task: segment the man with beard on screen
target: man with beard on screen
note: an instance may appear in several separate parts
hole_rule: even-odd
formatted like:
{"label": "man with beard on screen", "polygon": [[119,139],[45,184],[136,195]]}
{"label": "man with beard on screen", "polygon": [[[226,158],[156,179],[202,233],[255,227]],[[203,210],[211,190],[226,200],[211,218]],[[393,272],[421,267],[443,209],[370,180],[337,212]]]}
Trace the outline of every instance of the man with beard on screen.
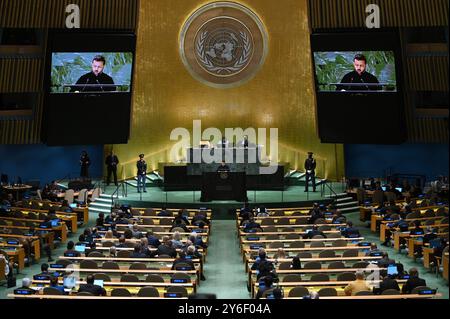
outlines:
{"label": "man with beard on screen", "polygon": [[[92,71],[80,77],[76,83],[77,87],[72,87],[71,92],[107,92],[116,91],[116,86],[113,85],[114,83],[113,79],[108,75],[103,72],[106,62],[105,57],[98,55],[93,58],[91,67]],[[108,84],[104,86],[102,84]]]}
{"label": "man with beard on screen", "polygon": [[368,85],[337,85],[336,91],[381,91],[382,87],[378,85],[369,85],[372,84],[378,84],[379,82],[377,78],[373,75],[367,72],[366,73],[367,62],[366,57],[362,54],[357,54],[354,58],[353,64],[354,70],[344,76],[340,83],[343,84],[370,84]]}

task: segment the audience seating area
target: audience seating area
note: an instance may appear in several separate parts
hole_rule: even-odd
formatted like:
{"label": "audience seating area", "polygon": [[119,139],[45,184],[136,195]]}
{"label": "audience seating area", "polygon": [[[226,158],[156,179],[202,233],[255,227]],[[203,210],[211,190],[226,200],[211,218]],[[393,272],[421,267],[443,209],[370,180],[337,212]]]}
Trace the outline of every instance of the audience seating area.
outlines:
{"label": "audience seating area", "polygon": [[[211,210],[183,210],[183,219],[188,225],[179,222],[178,215],[168,208],[161,214],[162,209],[143,209],[135,208],[128,211],[116,209],[105,219],[97,222],[96,229],[86,228],[72,249],[57,257],[55,262],[50,263],[48,270],[49,278],[33,277],[30,288],[36,290],[36,295],[9,294],[9,298],[65,299],[69,297],[73,299],[98,298],[124,299],[137,297],[149,299],[160,298],[186,298],[190,294],[196,292],[201,280],[205,280],[203,273],[203,266],[206,261],[208,237],[211,229]],[[88,293],[66,288],[64,293],[52,287],[51,277],[58,277],[58,285],[62,287],[65,277],[76,276],[76,286],[85,285],[90,274],[97,280],[101,280],[105,292],[104,296],[95,296]],[[29,214],[38,213],[35,209],[19,209],[13,208],[10,214],[23,213],[24,221],[28,221]],[[33,201],[34,206],[42,207],[42,202]],[[56,212],[64,224],[63,213]],[[23,254],[23,249],[16,245],[18,250]],[[7,217],[2,219],[7,222],[11,219]],[[154,244],[160,240],[162,245]],[[57,230],[52,227],[50,233]]]}
{"label": "audience seating area", "polygon": [[[346,290],[357,278],[357,274],[362,272],[365,276],[366,282],[373,286],[378,284],[383,280],[377,274],[388,271],[387,265],[382,263],[384,257],[382,251],[377,249],[378,254],[371,255],[371,243],[366,241],[360,236],[349,238],[344,236],[346,225],[341,223],[331,224],[333,215],[329,215],[325,218],[315,219],[314,223],[310,222],[311,208],[299,208],[295,209],[286,209],[268,210],[268,216],[262,217],[255,217],[240,210],[236,210],[238,235],[243,259],[248,277],[248,287],[252,298],[274,298],[275,290],[282,290],[285,298],[300,299],[313,293],[317,293],[321,299],[402,299],[433,298],[440,295],[425,295],[420,293],[422,287],[407,294],[400,293],[407,279],[395,278],[400,290],[387,290],[375,295],[372,288],[352,295],[346,294]],[[262,270],[260,264],[271,263],[274,271],[262,274]],[[445,232],[448,222],[439,218],[437,225],[432,224]],[[309,238],[305,237],[313,228],[322,233]],[[244,224],[257,222],[251,230],[247,229]],[[434,207],[436,213],[442,214],[442,208]],[[269,281],[270,287],[266,287],[265,278],[271,277]],[[298,263],[296,266],[293,257],[298,257]],[[258,293],[261,286],[263,294]]]}

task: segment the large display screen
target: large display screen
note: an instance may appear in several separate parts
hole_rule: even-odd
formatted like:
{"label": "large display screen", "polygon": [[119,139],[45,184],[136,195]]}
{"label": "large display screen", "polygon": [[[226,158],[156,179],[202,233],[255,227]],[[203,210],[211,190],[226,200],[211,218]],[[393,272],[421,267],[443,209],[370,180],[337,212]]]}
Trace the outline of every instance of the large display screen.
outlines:
{"label": "large display screen", "polygon": [[73,52],[69,53],[65,52],[60,52],[56,53],[52,53],[51,72],[51,84],[50,93],[56,93],[109,92],[130,92],[132,74],[133,56],[133,52]]}
{"label": "large display screen", "polygon": [[362,93],[397,92],[395,55],[393,51],[335,51],[333,52],[314,52],[314,57],[317,86],[318,91],[326,91],[349,92],[356,93],[359,91]]}
{"label": "large display screen", "polygon": [[127,143],[130,131],[130,120],[136,40],[136,35],[131,31],[74,30],[61,30],[55,29],[49,31],[46,64],[47,71],[45,75],[46,91],[43,123],[41,136],[43,142],[50,146],[71,145],[81,145],[116,144]]}
{"label": "large display screen", "polygon": [[406,134],[404,113],[402,57],[399,34],[396,30],[356,32],[352,32],[348,30],[324,30],[311,35],[312,63],[314,68],[315,86],[317,106],[317,123],[319,136],[322,143],[369,144],[398,144],[404,142],[406,138]]}

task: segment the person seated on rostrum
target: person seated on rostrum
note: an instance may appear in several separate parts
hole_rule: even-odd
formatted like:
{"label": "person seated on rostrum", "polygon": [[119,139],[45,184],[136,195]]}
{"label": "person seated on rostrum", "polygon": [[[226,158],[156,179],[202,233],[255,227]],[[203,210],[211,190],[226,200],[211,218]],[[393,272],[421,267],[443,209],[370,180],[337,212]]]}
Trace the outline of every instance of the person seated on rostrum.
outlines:
{"label": "person seated on rostrum", "polygon": [[69,257],[80,257],[81,255],[81,253],[80,252],[75,250],[74,247],[75,246],[73,241],[69,241],[67,244],[67,249],[64,253],[64,256]]}
{"label": "person seated on rostrum", "polygon": [[167,255],[171,257],[172,258],[176,258],[177,254],[176,250],[172,246],[172,242],[169,236],[164,236],[162,240],[163,242],[162,244],[158,246],[157,250],[153,252],[150,254],[150,258],[157,256],[163,255]]}
{"label": "person seated on rostrum", "polygon": [[21,287],[18,289],[26,291],[31,294],[36,294],[36,290],[35,290],[31,288],[30,289],[32,282],[30,279],[31,278],[23,278],[22,281],[22,287]]}
{"label": "person seated on rostrum", "polygon": [[320,232],[317,225],[313,225],[312,228],[312,230],[307,232],[304,236],[303,234],[303,239],[312,239],[314,236],[319,235],[324,237],[322,238],[327,238],[325,234],[321,231]]}
{"label": "person seated on rostrum", "polygon": [[380,276],[382,281],[380,282],[379,287],[374,287],[373,289],[373,293],[377,295],[381,295],[383,291],[390,289],[394,289],[395,290],[400,291],[399,285],[398,284],[396,280],[392,277],[388,275],[386,270],[381,270],[380,272]]}
{"label": "person seated on rostrum", "polygon": [[348,296],[356,295],[358,292],[365,291],[371,291],[371,290],[367,283],[365,279],[364,272],[360,271],[356,271],[356,280],[349,283],[344,289],[345,294]]}
{"label": "person seated on rostrum", "polygon": [[342,235],[347,238],[355,238],[360,237],[360,233],[358,229],[353,226],[353,222],[352,221],[348,221],[347,223],[347,227],[343,230],[341,232]]}
{"label": "person seated on rostrum", "polygon": [[405,294],[411,294],[411,293],[414,288],[422,286],[426,286],[426,281],[423,279],[419,277],[419,273],[417,269],[417,268],[414,267],[409,270],[409,273],[410,277],[407,281],[403,286],[402,289],[402,293]]}
{"label": "person seated on rostrum", "polygon": [[94,296],[106,296],[106,290],[102,287],[94,284],[95,279],[94,275],[91,274],[86,277],[86,284],[81,284],[79,288],[78,293],[85,292],[91,293]]}

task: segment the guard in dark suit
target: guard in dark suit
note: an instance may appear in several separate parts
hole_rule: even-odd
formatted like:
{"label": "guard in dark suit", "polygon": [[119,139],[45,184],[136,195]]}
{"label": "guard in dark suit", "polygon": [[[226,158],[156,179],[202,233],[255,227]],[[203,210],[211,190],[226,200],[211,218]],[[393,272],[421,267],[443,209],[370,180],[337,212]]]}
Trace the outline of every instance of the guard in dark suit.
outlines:
{"label": "guard in dark suit", "polygon": [[309,182],[311,180],[313,188],[313,192],[316,192],[315,173],[316,165],[316,161],[313,157],[313,153],[312,152],[308,152],[308,157],[305,161],[304,168],[305,166],[306,175],[306,179],[305,192],[308,192]]}
{"label": "guard in dark suit", "polygon": [[147,164],[145,160],[144,159],[144,154],[140,154],[136,165],[137,167],[137,183],[138,181],[137,188],[139,194],[141,191],[141,188],[145,193],[146,191],[146,180]]}
{"label": "guard in dark suit", "polygon": [[88,178],[89,176],[88,169],[90,165],[90,160],[88,155],[86,151],[82,151],[82,153],[80,159],[80,164],[81,168],[80,177],[84,178]]}
{"label": "guard in dark suit", "polygon": [[117,180],[117,166],[119,162],[118,158],[114,153],[112,150],[109,155],[106,157],[105,164],[107,167],[107,186],[109,186],[111,179],[111,174],[113,175],[114,179],[114,183],[116,186],[118,185]]}

